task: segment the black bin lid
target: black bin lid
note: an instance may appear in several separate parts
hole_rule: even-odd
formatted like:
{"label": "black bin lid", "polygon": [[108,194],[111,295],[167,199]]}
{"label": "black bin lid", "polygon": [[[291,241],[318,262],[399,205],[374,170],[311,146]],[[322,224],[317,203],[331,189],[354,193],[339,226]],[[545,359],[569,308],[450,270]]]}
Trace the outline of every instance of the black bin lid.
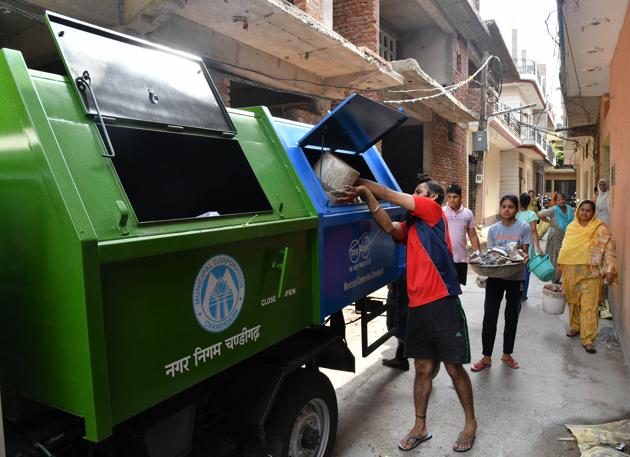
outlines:
{"label": "black bin lid", "polygon": [[[170,125],[234,135],[236,131],[201,59],[193,56],[53,13],[47,12],[47,21],[70,77],[75,80],[87,71],[102,116],[135,122],[159,124],[163,126]],[[97,114],[92,98],[86,91],[79,91],[86,111],[90,115]]]}
{"label": "black bin lid", "polygon": [[323,147],[332,150],[344,150],[362,154],[388,133],[407,120],[408,116],[401,112],[374,101],[358,94],[353,94],[345,100],[327,115],[300,140],[299,144],[302,148],[309,147]]}

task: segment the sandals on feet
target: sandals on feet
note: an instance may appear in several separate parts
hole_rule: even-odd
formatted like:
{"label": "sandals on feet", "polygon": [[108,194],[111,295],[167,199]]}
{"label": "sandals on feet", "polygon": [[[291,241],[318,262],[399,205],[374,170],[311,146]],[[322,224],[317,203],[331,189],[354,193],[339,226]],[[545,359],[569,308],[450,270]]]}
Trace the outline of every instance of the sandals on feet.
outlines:
{"label": "sandals on feet", "polygon": [[[419,445],[424,442],[432,438],[432,434],[428,433],[422,437],[417,435],[407,434],[398,444],[398,448],[403,451],[410,451],[414,449]],[[408,446],[403,446],[403,442],[406,444],[411,441],[411,444]]]}
{"label": "sandals on feet", "polygon": [[476,372],[482,371],[483,370],[491,366],[491,363],[486,363],[482,361],[484,360],[480,360],[476,362],[474,362],[471,366],[471,371]]}
{"label": "sandals on feet", "polygon": [[464,438],[463,433],[459,433],[458,437],[453,446],[453,451],[461,453],[466,452],[472,449],[476,436],[473,436],[469,438]]}
{"label": "sandals on feet", "polygon": [[589,353],[596,353],[597,351],[593,344],[587,344],[583,346],[586,352]]}
{"label": "sandals on feet", "polygon": [[578,335],[579,335],[580,332],[577,330],[571,328],[571,329],[568,330],[566,334],[567,337],[574,337]]}
{"label": "sandals on feet", "polygon": [[502,363],[503,362],[511,368],[514,369],[519,369],[520,367],[519,363],[513,358],[508,358],[510,359],[502,359]]}

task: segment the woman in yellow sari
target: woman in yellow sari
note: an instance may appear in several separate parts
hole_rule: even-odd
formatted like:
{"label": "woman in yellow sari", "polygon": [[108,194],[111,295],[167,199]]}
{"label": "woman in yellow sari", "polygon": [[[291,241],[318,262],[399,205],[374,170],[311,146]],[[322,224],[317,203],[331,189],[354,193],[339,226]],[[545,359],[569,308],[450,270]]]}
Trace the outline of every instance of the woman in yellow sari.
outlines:
{"label": "woman in yellow sari", "polygon": [[570,327],[566,335],[572,337],[579,334],[584,349],[589,353],[595,353],[594,341],[597,333],[598,323],[598,306],[604,278],[609,285],[613,285],[617,277],[615,244],[608,226],[602,221],[595,217],[595,203],[589,200],[585,200],[578,206],[576,219],[568,225],[557,262],[562,274],[562,284],[570,310]]}

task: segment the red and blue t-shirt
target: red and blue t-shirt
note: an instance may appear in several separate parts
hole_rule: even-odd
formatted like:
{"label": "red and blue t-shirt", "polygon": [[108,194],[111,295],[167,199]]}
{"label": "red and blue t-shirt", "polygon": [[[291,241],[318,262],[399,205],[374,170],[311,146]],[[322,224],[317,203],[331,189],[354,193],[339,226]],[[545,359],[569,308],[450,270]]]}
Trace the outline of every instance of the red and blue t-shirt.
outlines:
{"label": "red and blue t-shirt", "polygon": [[414,195],[415,209],[411,214],[417,218],[411,226],[405,222],[401,224],[407,246],[407,283],[410,308],[420,306],[448,296],[460,295],[461,291],[453,259],[451,243],[448,231],[448,224],[441,206],[431,199]]}

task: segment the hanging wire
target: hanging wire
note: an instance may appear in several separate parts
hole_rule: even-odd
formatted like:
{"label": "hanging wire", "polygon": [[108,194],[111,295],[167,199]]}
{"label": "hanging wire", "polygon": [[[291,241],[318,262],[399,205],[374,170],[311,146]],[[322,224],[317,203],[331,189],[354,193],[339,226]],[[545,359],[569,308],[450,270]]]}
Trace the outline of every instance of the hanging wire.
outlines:
{"label": "hanging wire", "polygon": [[[495,56],[490,56],[480,67],[479,69],[465,80],[462,81],[447,88],[442,87],[438,88],[442,92],[435,94],[411,99],[393,100],[384,100],[383,103],[393,104],[406,103],[413,103],[436,98],[450,93],[471,82],[489,63],[493,59],[499,59]],[[408,93],[417,91],[420,89],[410,89],[412,90],[389,91],[387,92]]]}

